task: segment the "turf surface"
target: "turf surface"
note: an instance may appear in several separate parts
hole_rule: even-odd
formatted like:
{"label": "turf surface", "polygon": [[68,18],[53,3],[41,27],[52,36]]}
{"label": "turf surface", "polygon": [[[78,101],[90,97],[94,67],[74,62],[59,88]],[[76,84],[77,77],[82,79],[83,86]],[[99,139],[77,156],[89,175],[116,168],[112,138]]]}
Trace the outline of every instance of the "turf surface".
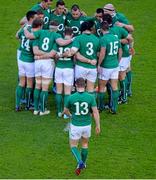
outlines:
{"label": "turf surface", "polygon": [[[120,105],[118,115],[112,116],[106,112],[101,114],[101,127],[102,131],[100,136],[96,138],[93,127],[92,137],[89,146],[89,155],[87,164],[87,168],[80,176],[80,178],[156,178],[156,123],[156,108],[155,103],[156,99],[155,95],[156,79],[155,71],[156,67],[155,59],[156,55],[155,46],[155,40],[156,36],[155,32],[156,26],[155,19],[156,13],[154,9],[156,2],[155,0],[146,0],[142,1],[138,0],[112,0],[111,2],[115,5],[119,12],[126,14],[135,28],[135,44],[136,54],[132,61],[133,73],[133,96],[129,100],[127,105]],[[34,117],[31,112],[14,113],[15,95],[15,89],[17,82],[16,50],[18,46],[18,42],[15,38],[15,33],[19,27],[18,23],[20,19],[26,12],[37,1],[17,0],[6,0],[1,3],[0,10],[1,14],[0,19],[0,81],[0,172],[0,178],[78,178],[74,175],[75,161],[70,151],[68,143],[68,135],[62,131],[67,121],[57,119],[55,115],[55,110],[54,97],[50,96],[50,107],[52,114],[45,117]],[[92,15],[96,8],[102,6],[110,1],[92,0],[67,0],[67,6],[69,7],[74,3],[78,3],[83,10]]]}

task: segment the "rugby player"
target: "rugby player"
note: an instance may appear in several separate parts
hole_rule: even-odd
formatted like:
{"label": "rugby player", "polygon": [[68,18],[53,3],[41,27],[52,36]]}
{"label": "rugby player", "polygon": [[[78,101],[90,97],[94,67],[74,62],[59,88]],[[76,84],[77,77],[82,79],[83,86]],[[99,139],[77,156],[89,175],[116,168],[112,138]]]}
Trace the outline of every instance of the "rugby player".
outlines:
{"label": "rugby player", "polygon": [[98,102],[98,106],[99,110],[103,110],[104,104],[105,88],[108,81],[110,80],[111,86],[113,91],[112,92],[112,106],[110,110],[110,111],[112,114],[116,114],[117,110],[118,98],[119,94],[118,89],[118,83],[119,67],[118,67],[120,59],[121,59],[122,53],[121,45],[119,40],[117,37],[110,33],[109,29],[109,25],[105,20],[101,25],[103,36],[100,40],[100,44],[101,46],[98,63],[98,74],[99,72],[98,79],[99,85]]}
{"label": "rugby player", "polygon": [[[33,6],[31,9],[32,10],[38,12],[36,11],[41,10],[43,12],[44,16],[44,22],[43,29],[47,29],[49,28],[50,16],[51,11],[50,7],[52,3],[52,0],[42,0],[41,2]],[[23,26],[27,21],[26,17],[23,17],[20,21],[20,25]]]}
{"label": "rugby player", "polygon": [[[75,171],[76,174],[79,175],[82,169],[86,167],[86,163],[88,152],[88,142],[91,135],[91,111],[93,112],[93,116],[95,120],[96,126],[95,128],[96,134],[100,134],[100,119],[96,103],[95,98],[85,91],[85,81],[83,78],[79,78],[76,80],[76,84],[77,92],[70,96],[69,97],[66,104],[65,105],[64,112],[62,112],[68,115],[68,116],[72,116],[72,118],[70,126],[69,136],[70,140],[70,147],[73,154],[77,162],[77,167]],[[78,144],[81,139],[81,144],[82,148],[81,149],[81,154],[78,149]]]}
{"label": "rugby player", "polygon": [[[19,79],[19,83],[16,89],[16,111],[19,111],[20,109],[20,101],[23,95],[25,87],[26,87],[26,108],[29,109],[30,105],[30,99],[33,91],[32,87],[33,88],[34,70],[34,57],[32,48],[34,43],[27,38],[26,37],[24,33],[24,29],[22,27],[16,34],[16,38],[19,39],[20,39],[20,51],[21,51],[18,58],[18,65]],[[32,24],[33,20],[37,17],[37,13],[34,11],[28,11],[26,15],[27,21],[27,23],[24,28],[27,28],[29,32],[30,30],[31,32]]]}

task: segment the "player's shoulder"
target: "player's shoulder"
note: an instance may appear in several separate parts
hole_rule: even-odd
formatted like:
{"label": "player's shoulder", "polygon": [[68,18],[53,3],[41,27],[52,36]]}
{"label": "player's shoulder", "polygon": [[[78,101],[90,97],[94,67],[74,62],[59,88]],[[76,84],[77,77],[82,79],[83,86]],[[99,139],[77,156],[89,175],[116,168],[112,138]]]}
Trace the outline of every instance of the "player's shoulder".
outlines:
{"label": "player's shoulder", "polygon": [[117,12],[116,15],[118,18],[126,18],[126,17],[123,13]]}

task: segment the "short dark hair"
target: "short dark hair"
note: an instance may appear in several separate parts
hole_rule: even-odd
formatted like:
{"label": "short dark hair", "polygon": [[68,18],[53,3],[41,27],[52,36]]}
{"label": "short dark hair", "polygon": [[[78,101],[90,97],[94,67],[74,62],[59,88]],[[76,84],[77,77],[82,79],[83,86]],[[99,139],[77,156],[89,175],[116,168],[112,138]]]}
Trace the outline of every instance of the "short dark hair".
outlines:
{"label": "short dark hair", "polygon": [[84,79],[83,78],[80,78],[76,79],[76,86],[79,88],[85,88],[86,84]]}
{"label": "short dark hair", "polygon": [[97,14],[101,13],[104,14],[104,10],[101,8],[97,8],[96,11]]}
{"label": "short dark hair", "polygon": [[34,18],[34,16],[38,13],[35,11],[29,11],[26,13],[26,17],[28,21],[32,18]]}
{"label": "short dark hair", "polygon": [[110,14],[104,14],[103,17],[103,21],[105,21],[110,25],[108,26],[112,26],[113,22],[112,17]]}
{"label": "short dark hair", "polygon": [[80,10],[79,5],[75,4],[73,6],[72,4],[71,10],[78,11],[76,10]]}
{"label": "short dark hair", "polygon": [[61,6],[65,6],[65,2],[62,0],[58,0],[56,3],[56,7],[58,7],[60,5]]}
{"label": "short dark hair", "polygon": [[39,9],[40,10],[35,11],[37,12],[37,15],[42,15],[40,14],[44,15],[43,11]]}
{"label": "short dark hair", "polygon": [[72,28],[68,27],[66,27],[64,31],[64,34],[67,35],[72,35],[73,33],[73,32]]}
{"label": "short dark hair", "polygon": [[[42,1],[46,2],[50,1],[48,0],[42,0]],[[51,1],[53,0],[50,0]]]}
{"label": "short dark hair", "polygon": [[87,30],[91,31],[93,26],[94,26],[94,22],[92,21],[86,21],[82,23],[80,29],[81,33],[82,32],[86,30]]}
{"label": "short dark hair", "polygon": [[102,30],[106,31],[109,30],[109,25],[107,21],[103,21],[101,24],[101,26]]}
{"label": "short dark hair", "polygon": [[38,18],[36,18],[33,22],[32,24],[32,28],[37,28],[43,25],[43,23],[44,23],[42,19]]}

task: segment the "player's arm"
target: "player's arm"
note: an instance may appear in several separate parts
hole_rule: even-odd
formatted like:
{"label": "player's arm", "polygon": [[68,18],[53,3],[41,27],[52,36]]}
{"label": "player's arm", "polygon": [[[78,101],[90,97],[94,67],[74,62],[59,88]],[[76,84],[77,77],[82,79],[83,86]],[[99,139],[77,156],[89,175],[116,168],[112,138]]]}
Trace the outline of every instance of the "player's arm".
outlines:
{"label": "player's arm", "polygon": [[35,35],[31,32],[28,31],[27,28],[24,28],[24,33],[26,37],[26,38],[31,39],[36,39]]}
{"label": "player's arm", "polygon": [[95,120],[96,128],[95,127],[96,134],[99,134],[100,132],[100,119],[99,112],[97,108],[98,107],[92,107],[93,115],[93,116]]}
{"label": "player's arm", "polygon": [[102,62],[105,57],[106,52],[106,48],[105,47],[101,47],[99,55],[98,66],[100,66]]}
{"label": "player's arm", "polygon": [[66,40],[61,38],[57,38],[59,39],[56,39],[56,43],[60,46],[64,46],[70,44],[72,41],[72,39],[68,39]]}
{"label": "player's arm", "polygon": [[15,37],[18,39],[20,39],[19,36],[19,32],[20,32],[22,28],[20,28],[16,33]]}
{"label": "player's arm", "polygon": [[76,58],[77,59],[82,62],[94,65],[96,65],[97,61],[95,59],[91,60],[91,59],[85,57],[78,52],[77,52],[75,56]]}
{"label": "player's arm", "polygon": [[20,21],[21,22],[19,22],[21,26],[22,26],[27,23],[27,19],[25,15]]}
{"label": "player's arm", "polygon": [[64,109],[62,113],[62,115],[66,114],[67,116],[71,117],[71,114],[68,108],[64,107]]}
{"label": "player's arm", "polygon": [[53,50],[51,51],[50,52],[38,55],[35,55],[35,59],[37,60],[41,59],[45,59],[54,58],[56,54],[56,51]]}
{"label": "player's arm", "polygon": [[134,29],[133,25],[127,24],[120,22],[116,22],[115,25],[121,27],[125,28],[128,32],[133,32],[134,30]]}
{"label": "player's arm", "polygon": [[120,47],[118,51],[118,57],[119,63],[122,57],[122,48]]}

